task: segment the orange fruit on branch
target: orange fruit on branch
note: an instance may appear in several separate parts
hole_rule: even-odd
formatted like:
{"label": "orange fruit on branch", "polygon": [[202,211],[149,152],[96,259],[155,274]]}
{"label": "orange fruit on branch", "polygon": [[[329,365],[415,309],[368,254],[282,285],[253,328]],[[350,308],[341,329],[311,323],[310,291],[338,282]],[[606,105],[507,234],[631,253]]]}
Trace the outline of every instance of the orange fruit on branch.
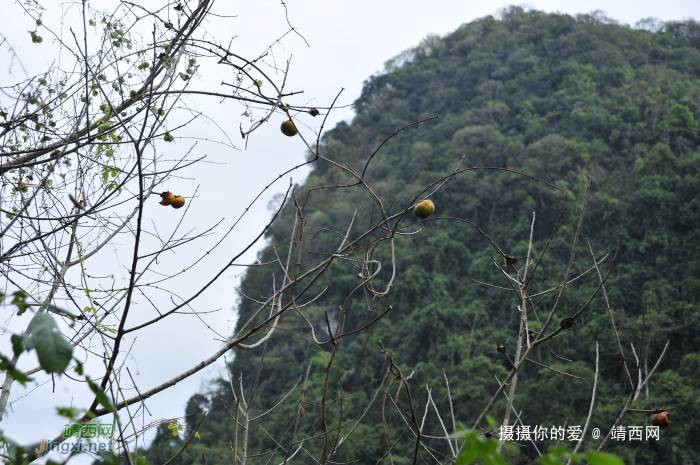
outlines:
{"label": "orange fruit on branch", "polygon": [[174,196],[171,205],[173,208],[178,209],[185,205],[185,199],[181,196]]}
{"label": "orange fruit on branch", "polygon": [[172,205],[171,204],[175,196],[171,192],[167,191],[160,194],[160,195],[162,199],[159,203],[164,206]]}
{"label": "orange fruit on branch", "polygon": [[168,191],[161,194],[160,195],[162,199],[159,203],[164,206],[168,206],[169,205],[176,209],[181,208],[185,203],[185,199],[181,196],[177,196],[172,193]]}
{"label": "orange fruit on branch", "polygon": [[651,424],[660,428],[664,428],[670,425],[671,421],[669,412],[661,411],[662,412],[655,413],[651,415],[650,420]]}

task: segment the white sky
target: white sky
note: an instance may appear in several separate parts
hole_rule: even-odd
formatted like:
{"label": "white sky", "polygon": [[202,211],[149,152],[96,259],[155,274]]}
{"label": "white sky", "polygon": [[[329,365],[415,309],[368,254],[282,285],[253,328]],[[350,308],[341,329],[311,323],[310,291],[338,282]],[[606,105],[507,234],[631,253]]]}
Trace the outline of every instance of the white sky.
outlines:
{"label": "white sky", "polygon": [[[341,87],[346,88],[339,101],[339,105],[349,105],[359,96],[363,81],[372,74],[382,70],[384,62],[418,43],[429,34],[445,35],[465,23],[488,14],[496,15],[507,2],[493,1],[381,1],[287,0],[289,19],[311,46],[293,34],[287,36],[275,56],[279,64],[292,54],[292,59],[287,89],[305,91],[294,103],[327,106]],[[298,138],[287,138],[279,134],[279,117],[252,135],[248,150],[236,151],[221,145],[204,144],[196,150],[222,165],[200,165],[185,174],[190,179],[173,182],[166,189],[190,196],[199,185],[197,207],[188,221],[190,227],[205,229],[224,216],[227,229],[260,190],[280,173],[304,160],[305,149]],[[176,316],[138,336],[133,347],[134,357],[127,362],[141,391],[150,389],[213,354],[221,345],[202,324],[190,316]],[[67,422],[55,414],[55,405],[71,405],[85,409],[88,390],[59,381],[53,395],[50,382],[29,393],[37,384],[25,389],[15,383],[10,398],[12,405],[0,426],[10,437],[25,443],[56,436]],[[219,39],[237,35],[232,47],[247,56],[256,56],[287,29],[284,9],[278,0],[219,1],[216,13],[238,17],[213,20],[206,28]],[[534,9],[573,14],[601,9],[610,17],[628,25],[648,16],[669,20],[700,18],[700,2],[685,0],[597,0],[573,1],[540,0],[521,5]],[[15,1],[3,0],[3,13],[0,17],[0,32],[7,37],[20,55],[30,74],[42,72],[53,58],[51,42],[45,39],[42,45],[32,44],[26,31],[34,29],[33,20],[25,16]],[[271,215],[266,206],[272,195],[281,191],[288,185],[288,177],[266,193],[240,228],[218,251],[219,256],[205,268],[196,269],[191,281],[179,281],[171,285],[183,296],[189,295],[212,269],[218,269],[263,227]],[[189,396],[206,388],[206,381],[223,374],[223,359],[218,363],[147,401],[153,419],[181,416]],[[230,335],[233,327],[236,275],[241,270],[231,270],[194,306],[198,310],[224,309],[204,316],[208,324],[223,334]],[[210,99],[198,99],[197,106],[220,125],[234,143],[241,148],[238,126],[242,110],[239,106]],[[152,218],[165,232],[177,218],[171,209],[162,209],[156,204],[145,210],[149,224]],[[128,262],[130,243],[123,249],[106,251],[98,268],[108,270],[121,280],[113,261],[117,252],[123,264]],[[0,86],[24,77],[17,67],[8,76],[9,56],[0,54]],[[232,76],[228,70],[211,66],[203,68],[216,84]],[[197,123],[188,132],[222,139],[211,124]],[[195,259],[200,249],[180,251],[172,265],[179,266]],[[331,114],[328,127],[354,116],[350,107]],[[56,24],[58,1],[45,1],[48,12],[43,22]],[[263,244],[259,243],[238,263],[250,263]],[[18,333],[27,322],[13,318],[8,329]],[[32,368],[36,363],[31,356],[19,363],[21,368]],[[10,353],[6,334],[0,342],[0,352]],[[306,117],[302,120],[313,127],[320,124],[321,118]],[[303,182],[305,171],[293,174],[294,182]],[[190,147],[190,141],[178,140],[176,148]],[[0,320],[4,322],[9,314],[9,309],[1,309]],[[233,205],[222,203],[223,197],[236,199]],[[35,377],[40,384],[51,379],[44,375]],[[191,84],[211,86],[209,81]]]}

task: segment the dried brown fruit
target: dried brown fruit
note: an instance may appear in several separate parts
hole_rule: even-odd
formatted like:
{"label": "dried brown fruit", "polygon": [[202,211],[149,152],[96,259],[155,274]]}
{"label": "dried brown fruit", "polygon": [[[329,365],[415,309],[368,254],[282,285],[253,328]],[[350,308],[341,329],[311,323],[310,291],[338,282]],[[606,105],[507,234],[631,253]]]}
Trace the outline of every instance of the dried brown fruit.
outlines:
{"label": "dried brown fruit", "polygon": [[652,414],[650,418],[650,422],[653,426],[657,426],[660,428],[664,428],[670,425],[671,421],[670,416],[670,412],[662,411],[657,413]]}
{"label": "dried brown fruit", "polygon": [[576,324],[574,319],[572,318],[564,318],[560,323],[560,327],[563,329],[569,329],[573,328]]}
{"label": "dried brown fruit", "polygon": [[69,193],[69,198],[74,205],[79,209],[84,210],[86,210],[86,206],[82,204],[77,200],[70,194]]}

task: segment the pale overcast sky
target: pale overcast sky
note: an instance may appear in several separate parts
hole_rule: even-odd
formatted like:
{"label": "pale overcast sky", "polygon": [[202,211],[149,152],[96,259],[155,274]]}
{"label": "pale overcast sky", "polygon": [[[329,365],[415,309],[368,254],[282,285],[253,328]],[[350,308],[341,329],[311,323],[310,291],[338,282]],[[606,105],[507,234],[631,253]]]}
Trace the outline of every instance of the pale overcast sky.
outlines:
{"label": "pale overcast sky", "polygon": [[[472,20],[487,15],[495,15],[510,2],[482,1],[286,0],[290,21],[309,44],[293,34],[288,35],[275,53],[278,63],[292,56],[287,89],[305,91],[297,103],[311,102],[325,107],[341,88],[346,88],[339,101],[340,105],[349,105],[359,96],[364,79],[383,69],[384,62],[420,42],[429,34],[443,35]],[[202,99],[197,101],[198,107],[220,124],[240,150],[212,144],[197,149],[224,165],[201,165],[187,172],[187,178],[173,183],[168,189],[188,196],[199,186],[198,208],[189,222],[203,229],[224,216],[229,225],[260,190],[280,173],[302,161],[305,150],[300,140],[285,138],[279,134],[279,117],[252,135],[248,150],[243,150],[237,130],[242,109],[230,103]],[[178,316],[138,336],[134,343],[133,358],[127,362],[141,391],[149,389],[207,358],[222,346],[200,322],[185,316]],[[71,405],[87,408],[88,389],[70,388],[60,380],[53,395],[49,376],[37,375],[38,383],[50,382],[37,388],[37,382],[25,389],[15,383],[10,397],[11,407],[0,426],[10,436],[24,443],[57,436],[66,422],[55,414],[54,405]],[[206,27],[218,38],[237,36],[232,45],[243,55],[256,56],[287,30],[285,11],[278,0],[219,1],[214,12],[238,17],[213,19]],[[527,8],[572,14],[601,10],[621,23],[633,25],[640,19],[654,17],[664,21],[700,17],[700,1],[680,0],[539,0],[520,5]],[[51,42],[47,40],[39,46],[32,44],[26,31],[34,29],[33,20],[25,16],[15,1],[3,0],[3,13],[0,17],[0,31],[17,50],[30,74],[42,72],[53,59]],[[182,415],[185,403],[192,394],[205,389],[207,381],[223,373],[222,360],[216,364],[146,402],[155,419]],[[204,317],[208,324],[230,336],[234,322],[235,286],[239,282],[234,269],[194,306],[199,310],[223,309]],[[226,261],[269,220],[268,200],[288,185],[288,177],[264,196],[239,232],[228,239],[227,248],[221,251],[221,259]],[[4,86],[24,76],[17,67],[8,76],[9,56],[3,47],[0,56],[0,85]],[[173,212],[150,208],[147,214],[166,229],[173,221]],[[129,252],[113,249],[104,252],[104,267],[114,271],[115,254],[125,263]],[[353,117],[352,109],[346,106],[331,115],[328,128]],[[46,23],[56,23],[59,1],[41,1],[47,8]],[[222,138],[210,124],[198,123],[193,130]],[[187,296],[199,282],[179,282],[178,291]],[[224,78],[215,65],[206,68],[217,84]],[[263,244],[259,243],[239,263],[250,263]],[[236,205],[224,207],[219,200],[223,195],[239,199]],[[30,369],[37,363],[28,356],[20,364],[20,368]],[[8,330],[19,332],[22,322],[14,318]],[[8,353],[7,336],[2,336],[0,351]],[[305,171],[293,174],[294,182],[303,182]],[[183,262],[192,261],[185,251],[177,256]],[[189,147],[189,141],[177,140],[177,148]],[[305,118],[306,123],[320,125],[320,119]],[[203,276],[220,265],[197,271]],[[2,309],[2,322],[6,319],[10,309]]]}

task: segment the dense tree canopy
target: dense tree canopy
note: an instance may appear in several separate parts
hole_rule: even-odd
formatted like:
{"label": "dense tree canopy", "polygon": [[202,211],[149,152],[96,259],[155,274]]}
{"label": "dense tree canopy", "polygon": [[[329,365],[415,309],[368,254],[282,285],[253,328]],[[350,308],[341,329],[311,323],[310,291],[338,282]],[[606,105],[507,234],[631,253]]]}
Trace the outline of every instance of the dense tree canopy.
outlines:
{"label": "dense tree canopy", "polygon": [[[700,265],[695,256],[700,248],[700,25],[692,21],[659,24],[649,20],[633,29],[595,14],[572,16],[511,8],[498,19],[489,16],[464,25],[445,37],[427,37],[421,45],[387,62],[385,72],[369,78],[355,106],[357,114],[351,124],[342,123],[324,135],[328,150],[338,159],[360,169],[380,142],[399,127],[436,114],[441,118],[412,127],[389,141],[369,167],[368,178],[387,205],[408,203],[424,186],[450,173],[464,155],[463,166],[503,167],[535,175],[566,190],[565,194],[529,179],[498,171],[474,171],[452,179],[434,198],[437,216],[462,218],[476,223],[508,253],[525,256],[533,211],[537,212],[532,256],[540,255],[561,211],[562,222],[535,281],[533,292],[556,286],[564,277],[589,165],[593,182],[582,233],[600,259],[622,242],[619,261],[606,287],[623,345],[631,360],[630,342],[639,347],[642,302],[647,306],[642,370],[650,370],[668,339],[670,346],[647,390],[634,407],[652,409],[682,403],[658,441],[615,442],[607,449],[633,464],[680,463],[700,457],[700,310]],[[491,246],[475,229],[453,219],[422,223],[419,234],[397,237],[397,277],[390,295],[380,305],[394,308],[373,327],[368,342],[365,333],[345,339],[331,376],[332,392],[350,391],[381,376],[385,360],[378,350],[377,339],[391,352],[417,389],[429,384],[440,409],[449,411],[442,370],[449,376],[457,423],[470,426],[498,386],[493,374],[502,380],[510,367],[496,351],[489,330],[512,351],[517,337],[518,302],[512,293],[476,284],[473,279],[508,287],[500,272],[491,264]],[[533,358],[585,379],[571,379],[530,363],[521,373],[514,405],[527,425],[583,424],[587,415],[595,365],[595,343],[600,342],[600,377],[592,426],[608,432],[628,394],[603,299],[600,295],[569,335],[553,340],[549,347],[570,364],[541,349]],[[275,404],[306,371],[311,358],[325,366],[323,353],[292,332],[307,335],[308,326],[291,313],[280,324],[290,332],[275,334],[269,343],[257,393],[261,410]],[[218,396],[229,406],[233,401],[227,379],[191,399],[186,409],[192,427],[203,410],[211,411],[200,429],[202,438],[181,456],[181,463],[190,463],[205,450],[212,463],[230,463],[233,425]],[[369,196],[337,190],[310,199],[306,210],[307,230],[338,229],[358,209],[373,210]],[[385,450],[380,407],[375,408],[337,462],[375,463]],[[334,284],[307,312],[323,322],[323,309],[336,309],[358,281],[347,264],[336,264],[314,287],[319,290]],[[252,389],[263,347],[250,352],[237,349],[230,370]],[[567,288],[563,312],[577,310],[598,283],[591,272]],[[269,293],[272,270],[261,267],[249,269],[240,290],[249,297]],[[278,408],[264,426],[272,437],[282,438],[297,407],[296,400]],[[344,183],[341,175],[317,163],[297,195],[302,198],[311,187]],[[297,208],[288,204],[269,235],[270,248],[288,241]],[[146,457],[158,461],[169,458],[179,441],[164,427]],[[346,327],[357,328],[370,321],[363,297],[350,303]],[[343,406],[345,419],[359,416],[371,395],[359,389]],[[333,252],[339,237],[321,232],[305,244],[311,252]],[[513,463],[531,463],[537,455],[530,444],[505,453]],[[261,428],[251,431],[251,446],[262,453],[275,445]],[[584,272],[593,263],[584,239],[579,244],[575,273]],[[311,368],[308,385],[317,388],[324,382],[325,370]],[[394,464],[410,463],[410,442],[393,455]],[[632,413],[623,425],[647,425],[648,414]],[[237,309],[242,318],[252,312],[254,305],[242,298]],[[552,304],[552,296],[537,306],[541,318]],[[500,422],[506,405],[502,400],[492,415]],[[309,252],[303,266],[308,269],[318,258]],[[582,449],[598,447],[588,434]],[[404,427],[395,417],[389,427],[399,432]],[[379,276],[388,282],[390,270]],[[377,253],[387,259],[389,249]]]}

